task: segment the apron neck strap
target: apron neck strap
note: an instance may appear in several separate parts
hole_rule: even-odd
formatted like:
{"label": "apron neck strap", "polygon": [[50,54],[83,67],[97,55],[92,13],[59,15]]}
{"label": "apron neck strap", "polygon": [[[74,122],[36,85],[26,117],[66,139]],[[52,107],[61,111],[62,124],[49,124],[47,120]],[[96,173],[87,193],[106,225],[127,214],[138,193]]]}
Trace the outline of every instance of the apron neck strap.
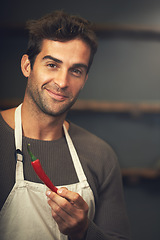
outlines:
{"label": "apron neck strap", "polygon": [[70,152],[72,159],[77,175],[80,182],[86,181],[87,180],[85,175],[81,164],[76,150],[70,137],[66,128],[64,124],[63,123],[63,127],[66,139]]}
{"label": "apron neck strap", "polygon": [[23,159],[22,150],[22,129],[21,114],[21,108],[22,104],[21,104],[16,108],[15,113],[15,130],[14,128],[15,140],[16,154],[16,158],[20,161],[24,160]]}

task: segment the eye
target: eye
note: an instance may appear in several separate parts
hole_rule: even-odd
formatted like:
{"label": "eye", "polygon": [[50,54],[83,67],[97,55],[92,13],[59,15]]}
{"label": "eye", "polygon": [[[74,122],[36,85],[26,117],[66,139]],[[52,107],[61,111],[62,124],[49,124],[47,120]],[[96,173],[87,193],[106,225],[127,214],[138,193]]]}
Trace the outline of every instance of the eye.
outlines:
{"label": "eye", "polygon": [[78,77],[80,77],[82,74],[82,70],[77,68],[72,68],[74,69],[71,69],[72,74]]}
{"label": "eye", "polygon": [[56,68],[57,67],[56,64],[52,63],[50,63],[46,65],[50,68]]}

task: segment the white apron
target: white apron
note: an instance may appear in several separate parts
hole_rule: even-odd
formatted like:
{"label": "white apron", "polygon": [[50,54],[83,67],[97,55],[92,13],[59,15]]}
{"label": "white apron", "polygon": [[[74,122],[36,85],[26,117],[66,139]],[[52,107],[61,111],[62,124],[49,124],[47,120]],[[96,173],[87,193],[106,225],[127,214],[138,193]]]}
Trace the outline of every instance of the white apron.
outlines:
{"label": "white apron", "polygon": [[[47,188],[44,184],[31,182],[24,180],[23,167],[23,158],[21,154],[17,153],[16,175],[15,184],[6,201],[0,213],[0,240],[59,240],[57,239],[64,240],[68,239],[68,237],[60,232],[56,223],[52,217],[50,207],[47,202],[46,192]],[[78,183],[64,186],[70,190],[79,193],[87,203],[89,206],[89,212],[88,217],[92,220],[94,216],[95,210],[95,206],[93,193],[88,183],[79,159],[70,137],[64,125],[63,127],[66,139],[72,159],[79,181]],[[16,150],[18,149],[22,151],[22,137],[21,114],[21,105],[16,109],[15,116],[15,138]]]}

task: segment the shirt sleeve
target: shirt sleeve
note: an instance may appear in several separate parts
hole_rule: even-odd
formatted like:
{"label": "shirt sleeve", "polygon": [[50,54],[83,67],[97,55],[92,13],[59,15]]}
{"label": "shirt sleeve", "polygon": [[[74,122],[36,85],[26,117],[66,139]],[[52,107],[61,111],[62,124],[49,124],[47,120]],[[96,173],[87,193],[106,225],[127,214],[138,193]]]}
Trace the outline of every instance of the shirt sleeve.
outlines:
{"label": "shirt sleeve", "polygon": [[98,199],[96,203],[96,209],[94,221],[90,221],[90,222],[86,238],[84,239],[88,240],[119,240],[117,239],[130,240],[130,228],[128,219],[126,209],[124,198],[122,183],[122,179],[119,165],[117,160],[114,156],[113,166],[109,174],[105,179],[101,185],[98,195]]}

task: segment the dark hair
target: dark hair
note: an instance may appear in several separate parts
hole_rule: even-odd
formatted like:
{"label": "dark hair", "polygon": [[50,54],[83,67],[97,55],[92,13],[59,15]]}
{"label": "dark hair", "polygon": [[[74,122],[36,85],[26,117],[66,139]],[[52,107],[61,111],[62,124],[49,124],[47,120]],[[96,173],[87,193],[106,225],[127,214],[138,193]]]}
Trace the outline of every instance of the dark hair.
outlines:
{"label": "dark hair", "polygon": [[42,41],[45,39],[64,42],[67,41],[77,38],[82,40],[89,45],[91,50],[91,54],[88,68],[88,72],[93,60],[93,58],[97,50],[97,41],[95,33],[94,33],[92,24],[89,21],[77,16],[67,14],[62,11],[55,11],[37,20],[31,20],[27,22],[27,28],[29,31],[29,37],[28,48],[26,53],[29,57],[29,59],[31,63],[32,68],[36,57],[40,52],[41,51]]}

